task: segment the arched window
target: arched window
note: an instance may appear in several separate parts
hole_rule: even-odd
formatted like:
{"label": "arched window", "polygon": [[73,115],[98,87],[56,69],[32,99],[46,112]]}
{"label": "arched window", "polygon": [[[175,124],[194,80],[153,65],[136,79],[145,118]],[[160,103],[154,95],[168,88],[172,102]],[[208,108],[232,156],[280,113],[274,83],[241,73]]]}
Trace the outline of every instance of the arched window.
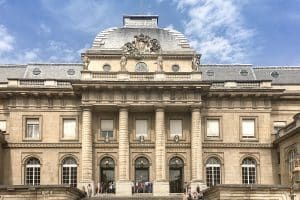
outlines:
{"label": "arched window", "polygon": [[292,151],[291,149],[288,153],[288,157],[287,155],[288,161],[287,159],[288,165],[288,169],[289,175],[292,175],[293,170],[295,166],[295,161],[294,163],[295,159],[295,156],[296,152],[294,148]]}
{"label": "arched window", "polygon": [[148,159],[144,157],[140,157],[135,160],[135,192],[140,193],[148,193],[152,192],[149,181],[149,170],[150,164]]}
{"label": "arched window", "polygon": [[179,193],[183,192],[183,188],[184,172],[184,163],[182,159],[178,157],[173,157],[169,162],[169,179],[170,189],[170,193]]}
{"label": "arched window", "polygon": [[75,159],[71,157],[66,157],[62,162],[62,184],[68,184],[74,187],[78,186],[77,185],[77,163]]}
{"label": "arched window", "polygon": [[25,184],[28,185],[40,185],[40,161],[38,159],[34,158],[30,158],[26,161],[25,168]]}
{"label": "arched window", "polygon": [[100,178],[101,188],[100,186],[101,191],[99,192],[104,193],[114,193],[115,191],[115,183],[114,185],[115,179],[115,164],[114,160],[110,157],[104,157],[100,162]]}
{"label": "arched window", "polygon": [[242,162],[242,183],[245,184],[255,184],[256,182],[256,163],[254,159],[252,158],[246,157]]}
{"label": "arched window", "polygon": [[215,186],[213,185],[220,184],[221,180],[221,165],[219,159],[212,157],[213,158],[209,158],[206,163],[206,182],[208,187]]}

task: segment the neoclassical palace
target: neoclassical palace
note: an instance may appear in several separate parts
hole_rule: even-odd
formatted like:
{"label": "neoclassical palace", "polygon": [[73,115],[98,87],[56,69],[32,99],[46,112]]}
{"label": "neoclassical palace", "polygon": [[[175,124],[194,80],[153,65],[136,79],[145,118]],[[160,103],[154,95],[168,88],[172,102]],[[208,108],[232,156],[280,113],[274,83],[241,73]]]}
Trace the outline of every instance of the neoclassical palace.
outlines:
{"label": "neoclassical palace", "polygon": [[201,56],[190,45],[184,35],[176,30],[158,27],[158,16],[147,16],[136,15],[123,17],[123,27],[104,30],[97,35],[90,48],[81,55],[83,63],[4,65],[0,66],[0,169],[0,185],[8,186],[68,185],[86,190],[90,187],[94,193],[110,193],[120,196],[128,196],[138,193],[151,193],[155,196],[167,196],[173,193],[181,193],[185,190],[195,191],[197,187],[204,191],[208,199],[227,199],[221,195],[237,193],[241,195],[239,199],[244,195],[243,190],[255,191],[256,199],[269,199],[271,193],[275,199],[289,199],[299,191],[300,171],[300,161],[296,159],[300,154],[300,67],[256,66],[245,64],[200,64]]}

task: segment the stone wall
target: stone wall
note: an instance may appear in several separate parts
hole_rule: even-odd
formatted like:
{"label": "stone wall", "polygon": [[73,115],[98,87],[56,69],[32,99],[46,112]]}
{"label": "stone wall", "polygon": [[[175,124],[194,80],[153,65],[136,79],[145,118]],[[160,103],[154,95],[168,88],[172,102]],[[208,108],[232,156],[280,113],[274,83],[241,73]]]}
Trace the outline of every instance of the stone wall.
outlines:
{"label": "stone wall", "polygon": [[3,200],[9,199],[10,200],[30,200],[34,199],[55,200],[78,200],[84,198],[84,194],[78,189],[67,186],[57,185],[31,186],[23,186],[19,185],[21,186],[0,186],[0,199]]}
{"label": "stone wall", "polygon": [[[272,199],[273,200],[283,200],[290,199],[290,188],[286,186],[274,185],[218,185],[205,191],[204,194],[206,200],[239,200],[243,199],[252,200],[257,200],[257,199],[261,200],[265,199],[268,200]],[[296,200],[300,199],[299,198],[297,194],[296,199]],[[299,195],[299,190],[298,193]]]}

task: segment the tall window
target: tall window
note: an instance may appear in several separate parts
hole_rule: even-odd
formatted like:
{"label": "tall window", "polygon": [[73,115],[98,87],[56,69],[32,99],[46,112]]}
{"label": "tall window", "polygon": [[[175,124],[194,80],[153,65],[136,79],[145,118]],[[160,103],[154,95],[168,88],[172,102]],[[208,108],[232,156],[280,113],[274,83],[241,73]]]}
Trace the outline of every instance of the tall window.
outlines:
{"label": "tall window", "polygon": [[242,122],[242,136],[245,138],[250,138],[255,137],[255,120],[253,119],[243,119]]}
{"label": "tall window", "polygon": [[25,184],[28,185],[40,185],[40,161],[38,159],[34,158],[31,158],[26,161],[25,170]]}
{"label": "tall window", "polygon": [[34,119],[35,118],[31,119],[27,119],[26,122],[26,139],[39,139],[40,135],[39,124],[39,120],[38,118]]}
{"label": "tall window", "polygon": [[219,119],[207,119],[207,125],[206,129],[207,127],[206,134],[207,132],[207,137],[219,137],[220,135],[220,126]]}
{"label": "tall window", "polygon": [[294,148],[292,151],[291,149],[288,153],[288,157],[287,155],[288,161],[287,159],[288,163],[288,169],[289,175],[292,175],[293,169],[294,171],[295,163],[295,157],[296,151]]}
{"label": "tall window", "polygon": [[136,134],[136,138],[140,138],[138,137],[142,136],[146,138],[148,133],[148,121],[146,120],[136,120],[135,126]]}
{"label": "tall window", "polygon": [[63,139],[75,139],[76,137],[76,120],[74,119],[63,119]]}
{"label": "tall window", "polygon": [[221,180],[221,167],[219,159],[212,157],[213,158],[209,158],[206,164],[206,179],[207,185],[208,187],[213,186],[219,184],[220,184]]}
{"label": "tall window", "polygon": [[182,137],[182,120],[170,120],[170,137],[172,138],[177,135],[180,137]]}
{"label": "tall window", "polygon": [[256,182],[256,163],[254,159],[247,157],[249,158],[245,158],[242,162],[242,183],[245,184],[255,184]]}
{"label": "tall window", "polygon": [[109,137],[113,137],[113,120],[101,120],[101,137],[105,137],[103,138]]}
{"label": "tall window", "polygon": [[71,157],[68,157],[64,159],[62,163],[62,183],[64,184],[68,184],[74,187],[78,186],[77,185],[77,163],[75,159]]}

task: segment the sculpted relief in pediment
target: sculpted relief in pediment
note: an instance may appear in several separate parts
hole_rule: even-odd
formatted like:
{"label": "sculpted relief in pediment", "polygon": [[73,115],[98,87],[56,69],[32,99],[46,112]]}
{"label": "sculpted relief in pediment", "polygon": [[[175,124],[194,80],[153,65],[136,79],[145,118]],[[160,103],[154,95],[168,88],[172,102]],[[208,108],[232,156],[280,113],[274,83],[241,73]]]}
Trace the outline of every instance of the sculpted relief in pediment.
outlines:
{"label": "sculpted relief in pediment", "polygon": [[146,35],[142,34],[134,36],[134,40],[131,42],[127,42],[122,48],[123,54],[135,55],[156,53],[160,53],[161,51],[161,47],[158,40],[157,39],[153,39]]}

